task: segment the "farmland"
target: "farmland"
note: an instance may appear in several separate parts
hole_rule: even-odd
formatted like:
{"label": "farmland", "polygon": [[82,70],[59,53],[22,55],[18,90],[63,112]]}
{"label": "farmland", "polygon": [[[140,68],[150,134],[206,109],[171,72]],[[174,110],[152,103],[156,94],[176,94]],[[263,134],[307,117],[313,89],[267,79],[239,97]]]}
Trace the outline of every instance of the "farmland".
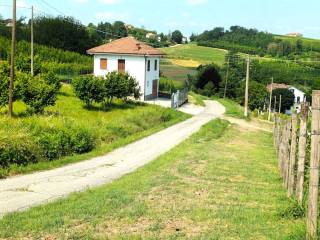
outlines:
{"label": "farmland", "polygon": [[[162,50],[167,54],[167,58],[172,59],[172,61],[178,60],[190,60],[188,61],[192,63],[194,64],[190,66],[196,67],[197,63],[203,64],[206,63],[214,63],[220,66],[224,64],[225,60],[225,56],[227,52],[226,50],[212,48],[208,47],[204,47],[198,46],[195,44],[188,44],[186,45],[180,45],[175,47],[163,48]],[[182,61],[180,63],[180,65],[179,62],[175,62],[179,64],[176,65],[189,66],[187,61]]]}
{"label": "farmland", "polygon": [[[95,105],[90,109],[86,109],[81,101],[75,97],[74,93],[69,85],[63,85],[62,89],[59,94],[57,102],[55,106],[46,108],[45,115],[29,115],[25,105],[19,101],[14,104],[14,117],[13,121],[6,117],[5,110],[0,111],[0,131],[1,135],[0,150],[0,157],[1,165],[6,167],[0,168],[0,176],[4,176],[53,168],[69,163],[88,159],[98,155],[102,155],[117,147],[124,145],[162,129],[187,118],[185,114],[168,109],[163,109],[159,107],[135,103],[124,104],[120,101],[115,102],[113,105],[106,109]],[[8,154],[19,156],[20,162],[6,166]],[[77,154],[77,152],[82,152],[86,154]]]}

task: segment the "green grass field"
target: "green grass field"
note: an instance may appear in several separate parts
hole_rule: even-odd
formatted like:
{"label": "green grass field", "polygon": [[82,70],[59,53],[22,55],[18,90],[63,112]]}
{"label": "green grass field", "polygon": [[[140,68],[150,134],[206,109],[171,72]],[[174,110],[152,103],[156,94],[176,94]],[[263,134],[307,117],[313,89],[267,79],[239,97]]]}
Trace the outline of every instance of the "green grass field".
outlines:
{"label": "green grass field", "polygon": [[141,169],[110,184],[86,192],[73,194],[67,198],[44,206],[36,207],[26,212],[12,214],[4,217],[0,222],[0,239],[215,239],[219,240],[230,239],[269,239],[293,240],[304,239],[304,219],[290,216],[288,208],[290,202],[287,197],[280,178],[271,134],[261,132],[238,129],[227,122],[216,119],[205,126],[189,139],[177,147]]}
{"label": "green grass field", "polygon": [[[4,110],[0,114],[0,149],[2,152],[6,142],[16,145],[18,150],[12,150],[12,154],[35,154],[37,157],[39,151],[37,147],[40,138],[45,141],[49,150],[54,153],[61,148],[61,144],[65,143],[63,133],[75,132],[82,128],[83,131],[76,135],[80,135],[84,132],[89,134],[95,137],[95,146],[92,152],[84,154],[67,154],[51,161],[45,160],[41,160],[34,164],[20,165],[12,164],[8,167],[0,168],[0,176],[13,175],[13,174],[24,173],[58,167],[69,163],[89,159],[98,155],[102,155],[118,147],[122,146],[153,133],[178,122],[184,120],[190,116],[170,109],[165,109],[157,106],[138,103],[131,103],[125,104],[119,101],[107,109],[105,109],[95,106],[91,109],[86,109],[81,101],[75,96],[70,85],[63,85],[57,101],[56,106],[47,108],[45,115],[39,116],[34,115],[30,116],[26,114],[26,106],[20,102],[16,102],[14,106],[15,114],[15,118],[12,120],[7,117]],[[0,161],[6,161],[6,155],[0,155],[4,157]],[[31,151],[25,151],[25,147]]]}
{"label": "green grass field", "polygon": [[201,64],[210,63],[214,63],[221,66],[224,64],[225,60],[225,56],[227,52],[226,50],[211,48],[207,47],[197,46],[198,45],[191,43],[193,44],[180,45],[175,47],[163,48],[162,50],[167,54],[167,58],[172,59],[178,59],[191,60],[199,62]]}

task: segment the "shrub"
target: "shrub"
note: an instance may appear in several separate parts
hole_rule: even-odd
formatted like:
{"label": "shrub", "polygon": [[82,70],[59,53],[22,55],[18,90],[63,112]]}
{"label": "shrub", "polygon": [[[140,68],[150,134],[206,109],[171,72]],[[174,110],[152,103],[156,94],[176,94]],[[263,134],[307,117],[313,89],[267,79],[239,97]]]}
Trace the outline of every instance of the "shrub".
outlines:
{"label": "shrub", "polygon": [[42,78],[50,85],[54,85],[56,90],[57,93],[59,91],[61,87],[61,83],[59,79],[53,72],[54,71],[50,71],[46,73],[41,75]]}
{"label": "shrub", "polygon": [[30,108],[28,109],[35,113],[43,113],[45,107],[55,105],[57,92],[56,89],[56,85],[50,84],[40,76],[34,77],[30,77],[32,76],[26,74],[20,73],[18,78],[20,95],[25,104]]}
{"label": "shrub", "polygon": [[127,100],[128,97],[133,97],[137,99],[141,96],[140,89],[139,85],[135,78],[131,77],[129,74],[125,73],[119,73],[115,71],[106,75],[105,84],[106,94],[106,98],[110,104],[114,98],[117,98]]}
{"label": "shrub", "polygon": [[0,65],[0,107],[7,105],[9,96],[8,88],[9,86],[9,75],[10,71],[9,66],[7,62],[1,62]]}
{"label": "shrub", "polygon": [[85,153],[90,151],[95,148],[96,142],[96,138],[93,134],[92,132],[91,132],[87,129],[79,127],[77,130],[73,130],[73,134],[71,135],[72,151],[75,153]]}
{"label": "shrub", "polygon": [[12,164],[21,165],[25,165],[36,162],[39,156],[38,155],[39,150],[36,144],[33,143],[30,139],[30,138],[23,136],[17,136],[19,137],[13,136],[15,137],[1,139],[0,144],[0,166],[3,167],[7,167]]}
{"label": "shrub", "polygon": [[92,106],[93,102],[99,103],[103,102],[106,94],[105,91],[104,80],[101,78],[96,77],[91,75],[85,75],[87,76],[82,76],[74,79],[72,83],[74,91],[77,97],[81,100],[88,106]]}

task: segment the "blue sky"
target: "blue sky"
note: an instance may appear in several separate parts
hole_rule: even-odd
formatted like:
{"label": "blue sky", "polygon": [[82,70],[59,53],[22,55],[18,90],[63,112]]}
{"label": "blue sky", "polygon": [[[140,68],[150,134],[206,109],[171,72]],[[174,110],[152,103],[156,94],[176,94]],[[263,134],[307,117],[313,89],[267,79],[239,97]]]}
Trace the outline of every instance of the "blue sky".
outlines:
{"label": "blue sky", "polygon": [[[179,28],[187,37],[193,32],[200,33],[204,30],[219,26],[227,28],[233,25],[237,25],[256,28],[260,30],[281,34],[285,34],[289,32],[301,32],[305,37],[320,38],[320,13],[319,15],[320,4],[320,0],[212,0],[102,0],[45,0],[51,5],[58,9],[65,14],[75,17],[85,24],[90,22],[97,23],[101,21],[110,21],[121,20],[139,27],[143,26],[148,29],[166,33]],[[42,0],[17,0],[18,6],[23,7],[34,5],[36,9],[56,16],[58,13],[44,4]],[[7,17],[11,16],[10,8],[1,5],[10,5],[13,0],[0,0],[0,16]],[[29,14],[27,10],[19,7],[18,16]]]}

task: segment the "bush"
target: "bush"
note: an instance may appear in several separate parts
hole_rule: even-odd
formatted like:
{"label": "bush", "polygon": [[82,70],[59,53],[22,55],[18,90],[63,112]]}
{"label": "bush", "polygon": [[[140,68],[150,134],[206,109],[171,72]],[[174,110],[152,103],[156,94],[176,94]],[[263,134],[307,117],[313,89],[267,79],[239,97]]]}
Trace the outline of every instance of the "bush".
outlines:
{"label": "bush", "polygon": [[139,85],[135,78],[131,77],[129,74],[125,73],[119,73],[114,71],[106,75],[105,84],[106,94],[106,98],[110,104],[114,98],[118,98],[120,99],[127,100],[128,97],[133,97],[136,99],[140,98],[141,94]]}
{"label": "bush", "polygon": [[0,166],[3,167],[8,167],[8,166],[13,164],[20,165],[26,165],[28,164],[37,162],[39,156],[38,154],[39,150],[36,144],[33,143],[30,139],[30,138],[23,136],[17,136],[19,137],[13,136],[15,137],[1,139],[0,144]]}
{"label": "bush", "polygon": [[18,77],[19,91],[21,98],[31,111],[35,113],[43,113],[45,107],[50,106],[54,106],[56,101],[56,93],[57,95],[56,85],[50,84],[43,78],[41,76],[33,77],[27,74],[19,73]]}
{"label": "bush", "polygon": [[71,136],[72,150],[75,153],[80,153],[78,154],[85,153],[90,151],[95,148],[96,142],[96,137],[87,129],[79,127],[75,132],[74,130]]}
{"label": "bush", "polygon": [[9,93],[8,91],[9,83],[9,79],[10,71],[9,66],[7,62],[0,62],[0,107],[2,107],[8,104]]}
{"label": "bush", "polygon": [[82,76],[74,79],[72,83],[76,96],[81,100],[88,106],[92,106],[93,102],[99,103],[103,102],[106,94],[105,90],[104,81],[102,78],[100,78],[90,75],[85,75],[87,76]]}

